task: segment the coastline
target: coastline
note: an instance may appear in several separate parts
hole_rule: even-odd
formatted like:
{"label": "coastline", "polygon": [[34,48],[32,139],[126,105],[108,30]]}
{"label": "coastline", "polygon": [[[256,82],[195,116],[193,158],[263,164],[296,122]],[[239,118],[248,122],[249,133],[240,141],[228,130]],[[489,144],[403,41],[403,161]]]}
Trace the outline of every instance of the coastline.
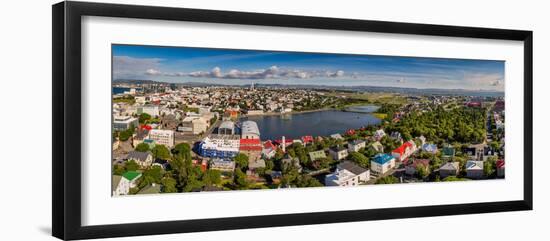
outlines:
{"label": "coastline", "polygon": [[[365,104],[350,104],[340,108],[327,107],[319,109],[309,110],[298,111],[286,112],[265,112],[261,114],[247,115],[249,114],[243,115],[241,116],[244,117],[266,116],[268,116],[287,115],[311,113],[316,112],[329,111],[333,110],[336,111],[351,112],[356,113],[373,114],[376,112],[374,111],[370,112],[360,111],[347,110],[347,108],[355,106],[361,106],[365,105],[366,106]],[[367,105],[371,106],[375,106],[377,105],[367,104]]]}
{"label": "coastline", "polygon": [[243,115],[241,116],[243,117],[253,117],[266,116],[289,115],[310,113],[317,112],[334,110],[338,110],[338,109],[330,107],[326,107],[328,108],[324,108],[312,110],[297,111],[287,112],[265,112],[261,114],[247,115],[249,114]]}

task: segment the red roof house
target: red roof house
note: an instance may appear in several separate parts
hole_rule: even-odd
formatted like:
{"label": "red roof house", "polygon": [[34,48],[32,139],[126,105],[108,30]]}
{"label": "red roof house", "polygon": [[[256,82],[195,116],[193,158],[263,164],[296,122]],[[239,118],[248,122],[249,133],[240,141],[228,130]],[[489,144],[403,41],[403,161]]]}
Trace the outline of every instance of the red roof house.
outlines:
{"label": "red roof house", "polygon": [[[285,143],[284,144],[285,146],[289,146],[293,144],[293,140],[291,139],[285,139]],[[280,146],[284,143],[283,142],[280,138],[279,140],[274,141]]]}
{"label": "red roof house", "polygon": [[258,139],[240,139],[240,146],[239,150],[242,151],[262,151],[262,144],[260,140]]}
{"label": "red roof house", "polygon": [[302,136],[301,139],[304,144],[312,143],[313,141],[313,137],[311,136]]}
{"label": "red roof house", "polygon": [[401,162],[405,160],[412,154],[416,151],[416,146],[413,141],[407,141],[402,145],[394,150],[393,150],[391,154],[395,157],[397,161],[401,161]]}
{"label": "red roof house", "polygon": [[152,128],[151,126],[147,125],[141,125],[140,128],[141,129],[150,131]]}
{"label": "red roof house", "polygon": [[501,159],[502,160],[497,160],[496,163],[496,167],[499,168],[503,168],[505,165],[505,161]]}
{"label": "red roof house", "polygon": [[500,177],[504,177],[505,175],[505,160],[501,159],[496,161],[497,176]]}
{"label": "red roof house", "polygon": [[264,149],[270,149],[275,150],[276,148],[276,147],[273,143],[272,141],[268,140],[269,141],[265,141],[263,145]]}

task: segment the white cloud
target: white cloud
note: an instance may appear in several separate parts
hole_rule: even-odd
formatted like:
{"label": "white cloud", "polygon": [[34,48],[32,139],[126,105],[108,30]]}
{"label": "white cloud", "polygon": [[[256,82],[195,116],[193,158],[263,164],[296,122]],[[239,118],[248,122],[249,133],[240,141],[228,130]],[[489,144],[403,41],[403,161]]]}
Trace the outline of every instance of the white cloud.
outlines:
{"label": "white cloud", "polygon": [[145,74],[150,75],[159,75],[162,73],[158,70],[154,69],[147,69]]}
{"label": "white cloud", "polygon": [[213,68],[211,72],[212,76],[213,76],[217,78],[223,77],[222,76],[221,69],[218,67],[214,67],[216,68]]}
{"label": "white cloud", "polygon": [[306,70],[286,69],[282,69],[276,66],[271,66],[270,68],[250,71],[244,71],[236,69],[232,69],[225,73],[218,67],[213,68],[211,71],[198,71],[189,73],[188,76],[193,77],[211,78],[234,79],[272,79],[291,78],[306,79],[314,77],[340,77],[344,76],[344,71],[340,70],[334,72],[324,71],[326,72]]}

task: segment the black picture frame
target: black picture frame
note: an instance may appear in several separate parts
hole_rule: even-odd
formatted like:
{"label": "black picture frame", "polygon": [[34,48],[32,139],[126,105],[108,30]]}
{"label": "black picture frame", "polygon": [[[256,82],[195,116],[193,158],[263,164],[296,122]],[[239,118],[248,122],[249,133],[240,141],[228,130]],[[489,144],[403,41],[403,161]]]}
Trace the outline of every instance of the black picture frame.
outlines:
{"label": "black picture frame", "polygon": [[[269,14],[176,8],[80,2],[61,2],[52,6],[53,26],[52,42],[53,116],[52,124],[53,134],[53,154],[52,232],[55,237],[66,240],[191,232],[315,224],[420,217],[527,210],[532,210],[533,199],[532,178],[532,87],[532,75],[533,33],[528,31],[406,23]],[[522,41],[524,45],[524,189],[523,199],[498,202],[471,203],[414,207],[356,210],[349,210],[326,212],[207,219],[90,226],[82,226],[81,221],[81,133],[81,20],[82,16],[94,16],[184,21],[302,28],[357,31],[434,36],[443,36]]]}

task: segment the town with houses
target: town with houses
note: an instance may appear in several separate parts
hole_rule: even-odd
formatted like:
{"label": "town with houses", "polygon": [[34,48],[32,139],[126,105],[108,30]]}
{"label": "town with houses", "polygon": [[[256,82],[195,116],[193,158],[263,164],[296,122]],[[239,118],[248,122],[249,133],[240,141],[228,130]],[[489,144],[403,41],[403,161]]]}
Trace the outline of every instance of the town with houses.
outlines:
{"label": "town with houses", "polygon": [[[425,95],[385,92],[381,93],[332,89],[251,85],[235,86],[211,85],[191,86],[150,81],[144,82],[113,82],[113,90],[112,109],[112,196],[124,195],[236,190],[295,188],[332,186],[349,187],[365,185],[501,179],[505,176],[504,145],[504,126],[505,120],[504,101],[502,96]],[[379,107],[370,114],[381,120],[379,124],[354,127],[325,136],[315,135],[265,137],[256,121],[248,117],[257,116],[298,115],[304,113],[327,110],[347,111],[348,106],[366,105]]]}

